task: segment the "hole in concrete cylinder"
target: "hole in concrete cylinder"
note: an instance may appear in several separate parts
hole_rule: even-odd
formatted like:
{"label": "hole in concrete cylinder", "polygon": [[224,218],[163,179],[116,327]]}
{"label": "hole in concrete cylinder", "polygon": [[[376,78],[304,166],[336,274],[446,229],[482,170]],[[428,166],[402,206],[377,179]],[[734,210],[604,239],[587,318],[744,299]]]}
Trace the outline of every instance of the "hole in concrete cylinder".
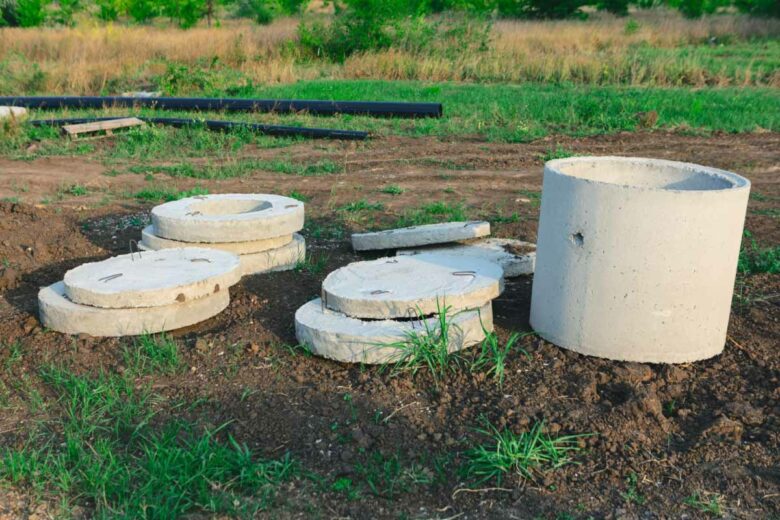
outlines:
{"label": "hole in concrete cylinder", "polygon": [[573,244],[581,248],[584,244],[584,237],[582,233],[580,232],[576,232],[571,235],[570,238]]}

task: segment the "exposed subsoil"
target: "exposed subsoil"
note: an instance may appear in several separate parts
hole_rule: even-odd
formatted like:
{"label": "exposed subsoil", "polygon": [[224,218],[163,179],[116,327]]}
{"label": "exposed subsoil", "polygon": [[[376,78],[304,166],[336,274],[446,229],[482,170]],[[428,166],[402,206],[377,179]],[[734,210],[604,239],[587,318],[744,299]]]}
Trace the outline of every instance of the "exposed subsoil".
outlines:
{"label": "exposed subsoil", "polygon": [[[203,403],[184,414],[208,427],[229,423],[225,431],[266,457],[277,457],[288,451],[307,469],[332,481],[341,475],[359,482],[356,468],[374,454],[398,455],[403,464],[417,463],[433,469],[434,461],[449,460],[439,481],[388,497],[362,488],[359,500],[304,480],[284,486],[269,517],[432,518],[588,518],[697,518],[705,515],[683,501],[694,493],[720,495],[726,518],[772,518],[780,513],[780,275],[740,276],[725,352],[712,360],[676,366],[613,362],[571,353],[530,335],[520,343],[530,356],[512,355],[503,388],[482,374],[457,370],[436,387],[428,374],[398,375],[289,353],[282,345],[295,343],[292,317],[297,308],[317,295],[325,274],[360,257],[349,248],[348,231],[389,223],[406,209],[439,199],[466,205],[476,216],[520,215],[494,226],[494,235],[535,242],[538,208],[528,193],[542,189],[542,153],[557,143],[577,153],[647,156],[697,162],[746,174],[759,198],[751,199],[746,226],[764,246],[780,243],[777,209],[780,199],[780,134],[720,135],[701,137],[650,133],[579,139],[549,139],[525,145],[404,138],[379,139],[363,145],[304,143],[284,150],[296,160],[341,155],[347,172],[311,178],[259,171],[245,178],[197,182],[212,192],[299,192],[309,197],[305,235],[313,256],[328,259],[322,272],[288,272],[244,278],[233,290],[230,308],[210,321],[176,332],[187,368],[175,376],[151,376],[140,381],[170,399]],[[70,337],[42,330],[37,319],[37,289],[61,279],[65,271],[87,261],[127,251],[129,239],[138,239],[150,206],[118,196],[99,204],[100,197],[144,185],[139,175],[104,176],[99,160],[78,157],[41,159],[25,162],[0,159],[0,197],[17,195],[23,202],[0,202],[0,338],[8,343],[21,340],[24,354],[13,373],[0,376],[7,383],[52,361],[68,364],[76,371],[123,370],[120,346],[129,340]],[[469,489],[456,472],[461,452],[477,439],[484,418],[520,433],[541,419],[553,433],[590,433],[576,462],[526,482],[515,476]],[[496,326],[502,341],[513,331],[527,331],[532,276],[508,280],[506,291],[494,304]],[[23,440],[25,424],[33,418],[19,402],[0,411],[0,444],[12,445]],[[0,518],[46,518],[22,489],[0,491]],[[73,180],[104,190],[98,195],[68,198],[45,207],[37,202]],[[337,208],[363,198],[384,203],[384,210],[353,215]],[[395,196],[377,191],[387,184],[399,184],[406,192]],[[176,179],[167,184],[190,188],[197,181]],[[24,178],[30,187],[23,193],[11,192]],[[248,155],[274,154],[274,150],[247,150]],[[626,479],[636,474],[634,496]]]}

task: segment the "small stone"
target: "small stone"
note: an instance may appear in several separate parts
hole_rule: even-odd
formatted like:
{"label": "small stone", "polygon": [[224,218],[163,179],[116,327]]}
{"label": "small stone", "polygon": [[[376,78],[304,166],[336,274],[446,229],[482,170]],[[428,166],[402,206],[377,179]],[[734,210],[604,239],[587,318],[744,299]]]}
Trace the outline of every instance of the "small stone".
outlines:
{"label": "small stone", "polygon": [[196,341],[194,346],[196,351],[203,353],[209,350],[209,346],[208,342],[204,339],[199,337]]}

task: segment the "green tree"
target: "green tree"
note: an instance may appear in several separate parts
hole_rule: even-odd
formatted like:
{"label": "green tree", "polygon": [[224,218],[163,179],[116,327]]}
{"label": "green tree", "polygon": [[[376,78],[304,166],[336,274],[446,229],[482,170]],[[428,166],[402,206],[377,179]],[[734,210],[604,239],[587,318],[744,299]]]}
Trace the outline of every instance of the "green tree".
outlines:
{"label": "green tree", "polygon": [[102,20],[107,21],[115,21],[123,11],[124,7],[121,0],[95,0],[95,3],[98,8],[97,16]]}
{"label": "green tree", "polygon": [[17,14],[19,22],[18,26],[25,27],[37,27],[43,24],[46,19],[46,9],[47,0],[18,0],[17,7]]}
{"label": "green tree", "polygon": [[160,12],[160,7],[156,0],[128,0],[127,5],[127,12],[133,20],[139,23],[145,23],[157,16]]}

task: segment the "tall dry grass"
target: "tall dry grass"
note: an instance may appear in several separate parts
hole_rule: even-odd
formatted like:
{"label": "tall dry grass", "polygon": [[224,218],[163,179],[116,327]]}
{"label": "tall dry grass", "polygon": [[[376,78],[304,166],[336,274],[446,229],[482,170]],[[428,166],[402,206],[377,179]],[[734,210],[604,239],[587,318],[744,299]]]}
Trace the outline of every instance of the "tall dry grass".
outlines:
{"label": "tall dry grass", "polygon": [[218,83],[250,80],[259,83],[287,82],[316,78],[357,78],[477,81],[567,81],[604,84],[695,85],[780,85],[780,72],[763,66],[760,60],[742,60],[723,66],[706,58],[706,43],[701,52],[682,55],[674,50],[685,45],[701,45],[709,40],[730,42],[780,36],[780,21],[724,16],[695,21],[685,20],[676,15],[665,12],[633,16],[639,27],[628,31],[626,20],[600,15],[589,21],[532,22],[504,21],[494,23],[489,51],[422,54],[394,49],[353,56],[340,65],[301,59],[290,43],[296,38],[297,19],[283,19],[264,27],[242,22],[229,22],[218,28],[197,28],[186,31],[158,27],[98,26],[57,29],[0,29],[0,90],[7,94],[32,91],[81,94],[149,87],[173,62],[212,74]]}

